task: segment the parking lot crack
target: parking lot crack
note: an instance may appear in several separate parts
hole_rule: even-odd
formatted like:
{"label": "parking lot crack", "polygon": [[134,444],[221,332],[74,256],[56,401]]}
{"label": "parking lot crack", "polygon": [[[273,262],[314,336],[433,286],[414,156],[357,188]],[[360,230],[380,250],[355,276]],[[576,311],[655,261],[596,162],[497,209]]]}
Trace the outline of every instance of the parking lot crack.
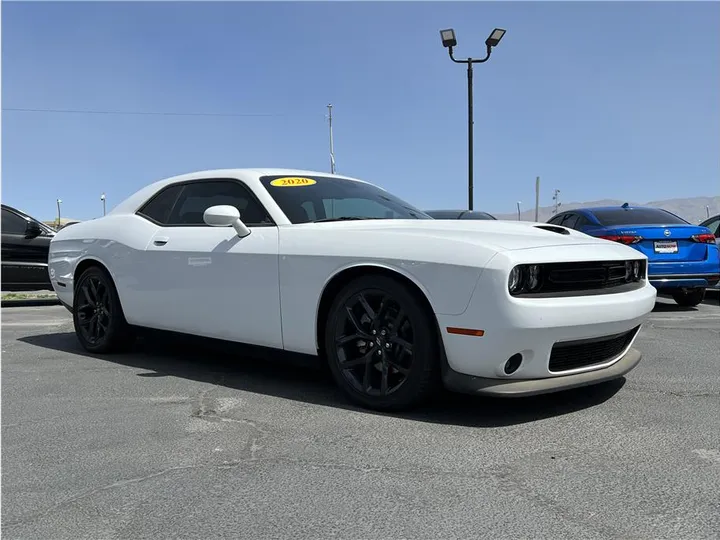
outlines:
{"label": "parking lot crack", "polygon": [[143,482],[160,477],[172,472],[183,471],[205,467],[206,465],[198,465],[176,466],[167,468],[160,471],[137,477],[118,481],[99,487],[85,490],[58,502],[42,512],[25,516],[15,520],[3,523],[3,528],[13,527],[32,522],[45,517],[65,507],[88,497],[104,492]]}
{"label": "parking lot crack", "polygon": [[241,453],[241,458],[237,463],[247,462],[248,460],[253,461],[258,459],[258,452],[264,448],[263,442],[269,434],[269,430],[259,422],[243,418],[237,418],[228,416],[219,404],[217,399],[208,396],[216,387],[200,392],[194,403],[192,409],[191,416],[205,421],[212,422],[238,424],[250,428],[250,436]]}

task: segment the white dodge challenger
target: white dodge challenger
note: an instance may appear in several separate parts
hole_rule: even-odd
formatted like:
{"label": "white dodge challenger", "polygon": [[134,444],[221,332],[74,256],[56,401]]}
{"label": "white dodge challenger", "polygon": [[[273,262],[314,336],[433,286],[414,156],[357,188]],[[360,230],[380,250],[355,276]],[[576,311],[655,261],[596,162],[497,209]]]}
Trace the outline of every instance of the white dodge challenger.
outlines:
{"label": "white dodge challenger", "polygon": [[111,353],[130,343],[135,329],[144,327],[226,340],[320,356],[347,397],[365,407],[384,410],[408,408],[428,397],[441,385],[456,391],[496,396],[524,396],[595,384],[621,377],[637,365],[642,355],[632,346],[656,299],[656,291],[647,280],[647,258],[632,248],[558,226],[528,222],[437,220],[371,183],[338,175],[287,169],[235,169],[198,172],[159,181],[136,192],[103,217],[62,229],[51,240],[48,271],[60,301],[72,312],[76,334],[84,349],[94,353]]}

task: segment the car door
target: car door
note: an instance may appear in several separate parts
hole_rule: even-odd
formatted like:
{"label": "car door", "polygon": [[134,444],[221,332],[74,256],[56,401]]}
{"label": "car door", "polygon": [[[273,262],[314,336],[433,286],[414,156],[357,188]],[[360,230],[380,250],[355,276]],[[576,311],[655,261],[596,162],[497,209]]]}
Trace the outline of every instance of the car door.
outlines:
{"label": "car door", "polygon": [[[278,230],[263,206],[243,183],[234,179],[206,179],[170,186],[139,210],[138,215],[154,222],[158,226],[145,251],[138,281],[138,290],[133,293],[133,317],[142,325],[185,333],[272,347],[282,347],[278,268]],[[227,204],[238,208],[241,218],[252,233],[241,239],[232,227],[210,227],[203,222],[203,213],[208,207]]]}
{"label": "car door", "polygon": [[[51,289],[47,266],[50,241],[52,237],[48,229],[37,222],[29,219],[3,206],[2,211],[2,290],[18,290]],[[32,222],[35,226],[35,232],[29,235],[28,226]]]}

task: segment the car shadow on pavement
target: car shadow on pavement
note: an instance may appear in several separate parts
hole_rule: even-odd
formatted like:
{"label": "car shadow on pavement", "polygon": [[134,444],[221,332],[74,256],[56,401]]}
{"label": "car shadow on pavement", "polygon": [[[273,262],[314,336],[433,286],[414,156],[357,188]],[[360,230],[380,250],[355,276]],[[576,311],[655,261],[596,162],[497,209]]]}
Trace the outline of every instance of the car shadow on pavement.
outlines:
{"label": "car shadow on pavement", "polygon": [[22,337],[19,341],[36,346],[148,371],[136,374],[139,378],[176,377],[222,386],[227,388],[342,409],[432,423],[476,427],[497,427],[521,424],[572,413],[599,405],[613,397],[625,384],[624,378],[593,386],[534,397],[501,399],[465,395],[442,391],[429,403],[410,412],[396,413],[381,413],[360,408],[349,403],[332,381],[327,371],[321,368],[316,357],[305,357],[206,339],[153,333],[139,340],[130,352],[121,354],[95,355],[87,353],[79,344],[74,333],[45,334]]}

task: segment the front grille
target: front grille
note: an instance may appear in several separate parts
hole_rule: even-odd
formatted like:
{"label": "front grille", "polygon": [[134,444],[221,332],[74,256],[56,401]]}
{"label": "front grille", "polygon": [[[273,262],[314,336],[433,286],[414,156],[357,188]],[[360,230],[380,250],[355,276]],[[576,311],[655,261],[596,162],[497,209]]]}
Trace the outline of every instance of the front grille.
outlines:
{"label": "front grille", "polygon": [[[626,276],[625,261],[589,261],[587,262],[552,263],[541,265],[541,282],[540,293],[559,293],[579,291],[607,290],[607,292],[614,292],[606,289],[614,289],[620,287],[625,288],[629,285]],[[645,261],[640,261],[640,276],[645,277]],[[642,286],[639,282],[631,282],[630,287]]]}
{"label": "front grille", "polygon": [[611,287],[625,283],[625,261],[600,261],[597,262],[555,263],[545,265],[546,276],[545,290],[570,290],[580,288],[586,289]]}
{"label": "front grille", "polygon": [[607,362],[621,354],[629,345],[639,330],[640,325],[629,331],[618,334],[596,338],[556,343],[552,349],[549,364],[549,371],[556,373]]}

